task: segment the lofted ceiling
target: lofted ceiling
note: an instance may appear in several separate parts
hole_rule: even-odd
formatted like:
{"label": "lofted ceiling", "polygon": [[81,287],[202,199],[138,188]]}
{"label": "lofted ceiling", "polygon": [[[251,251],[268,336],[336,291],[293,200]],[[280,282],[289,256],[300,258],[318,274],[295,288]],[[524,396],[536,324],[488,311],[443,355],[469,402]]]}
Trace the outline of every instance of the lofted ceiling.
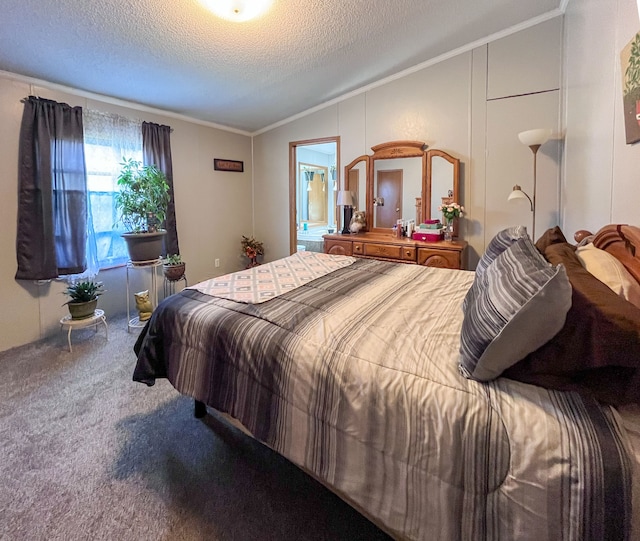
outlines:
{"label": "lofted ceiling", "polygon": [[197,0],[2,0],[0,23],[0,70],[89,92],[132,102],[250,133],[254,133],[293,116],[431,60],[561,13],[567,0],[274,0],[269,13],[254,21],[235,23],[216,18]]}

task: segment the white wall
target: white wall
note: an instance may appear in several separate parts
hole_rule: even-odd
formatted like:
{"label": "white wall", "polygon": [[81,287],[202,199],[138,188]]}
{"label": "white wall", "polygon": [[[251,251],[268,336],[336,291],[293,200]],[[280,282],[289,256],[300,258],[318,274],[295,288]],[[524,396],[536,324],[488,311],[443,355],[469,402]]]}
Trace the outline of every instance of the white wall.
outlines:
{"label": "white wall", "polygon": [[[0,134],[0,221],[0,248],[5,255],[0,262],[0,351],[31,342],[59,330],[59,321],[67,312],[63,292],[65,283],[56,281],[42,285],[14,279],[16,268],[15,245],[17,221],[18,167],[18,143],[23,104],[19,101],[30,94],[92,109],[117,112],[122,115],[172,126],[171,138],[177,223],[181,253],[187,264],[187,276],[190,283],[243,268],[244,264],[240,248],[241,234],[251,234],[253,230],[251,207],[252,201],[252,171],[251,138],[246,135],[232,133],[189,121],[112,104],[71,93],[30,84],[17,77],[0,76],[0,116],[2,123]],[[126,311],[126,290],[125,271],[123,267],[100,272],[99,279],[104,280],[107,291],[100,299],[99,306],[105,310],[107,317]],[[245,161],[245,173],[218,172],[213,170],[213,157]],[[149,288],[148,277],[138,271],[130,286],[132,291]],[[219,268],[214,267],[215,258],[222,260]],[[158,280],[160,288],[162,294],[162,280]]]}
{"label": "white wall", "polygon": [[629,223],[637,225],[640,205],[640,144],[629,145],[625,143],[620,52],[640,29],[636,0],[613,0],[606,2],[599,0],[574,0],[569,3],[565,16],[564,95],[565,157],[562,188],[563,211],[563,228],[567,234],[579,229],[595,230],[608,223]]}
{"label": "white wall", "polygon": [[254,137],[254,156],[256,207],[256,227],[267,246],[267,260],[289,255],[288,234],[288,143],[292,141],[337,135],[341,137],[341,174],[344,166],[362,154],[371,154],[371,146],[394,140],[419,140],[461,159],[461,202],[469,211],[460,228],[461,236],[470,243],[468,267],[473,269],[488,240],[501,228],[518,223],[531,224],[532,215],[517,206],[508,206],[506,199],[516,181],[526,190],[532,188],[533,157],[531,151],[519,143],[516,134],[528,128],[551,127],[556,137],[541,149],[539,160],[537,234],[559,222],[559,191],[560,145],[557,137],[560,125],[559,94],[561,67],[562,18],[559,17],[407,75]]}

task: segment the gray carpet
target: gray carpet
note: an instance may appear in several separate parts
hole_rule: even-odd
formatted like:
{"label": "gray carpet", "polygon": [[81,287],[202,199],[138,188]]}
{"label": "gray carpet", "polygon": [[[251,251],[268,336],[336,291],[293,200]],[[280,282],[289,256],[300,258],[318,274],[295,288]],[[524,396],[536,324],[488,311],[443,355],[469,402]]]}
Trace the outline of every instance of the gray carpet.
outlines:
{"label": "gray carpet", "polygon": [[73,331],[73,353],[67,352],[66,331],[38,343],[0,353],[0,539],[5,540],[378,540],[389,539],[369,521],[287,461],[211,413],[202,421],[192,417],[193,401],[178,394],[166,380],[149,388],[131,380],[135,359],[132,350],[136,335],[126,333],[126,318],[109,320],[109,340],[105,340],[104,328]]}

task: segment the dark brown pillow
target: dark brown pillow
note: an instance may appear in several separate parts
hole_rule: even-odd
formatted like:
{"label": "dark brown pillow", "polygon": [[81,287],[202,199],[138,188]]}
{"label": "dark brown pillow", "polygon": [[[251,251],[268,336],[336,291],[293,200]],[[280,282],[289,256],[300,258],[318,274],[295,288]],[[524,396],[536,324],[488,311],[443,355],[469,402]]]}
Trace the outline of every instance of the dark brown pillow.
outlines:
{"label": "dark brown pillow", "polygon": [[547,247],[553,244],[560,243],[568,243],[564,235],[559,226],[555,226],[555,227],[548,229],[535,243],[536,248],[544,255]]}
{"label": "dark brown pillow", "polygon": [[572,306],[567,314],[566,323],[559,333],[543,346],[503,373],[505,377],[554,389],[573,390],[592,395],[597,399],[608,404],[619,405],[633,402],[640,403],[640,310],[618,295],[583,268],[575,253],[575,248],[567,243],[555,243],[546,247],[545,255],[552,264],[564,264],[572,289]]}

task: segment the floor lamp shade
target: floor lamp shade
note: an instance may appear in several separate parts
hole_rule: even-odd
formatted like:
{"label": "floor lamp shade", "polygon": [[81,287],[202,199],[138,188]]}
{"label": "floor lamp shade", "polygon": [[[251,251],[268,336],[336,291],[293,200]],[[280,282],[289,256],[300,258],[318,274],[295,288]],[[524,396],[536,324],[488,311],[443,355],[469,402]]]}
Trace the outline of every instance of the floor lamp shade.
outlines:
{"label": "floor lamp shade", "polygon": [[521,142],[523,144],[530,147],[536,145],[542,146],[550,137],[552,132],[552,129],[542,128],[540,129],[534,129],[525,131],[518,134],[519,139]]}
{"label": "floor lamp shade", "polygon": [[532,237],[535,241],[536,195],[537,173],[537,153],[540,147],[550,139],[553,130],[546,128],[539,128],[520,132],[518,135],[520,142],[530,148],[533,153],[533,197],[529,197],[527,193],[523,191],[519,185],[515,185],[511,193],[508,198],[509,201],[525,198],[529,200],[531,206],[531,210],[533,214],[532,221]]}

